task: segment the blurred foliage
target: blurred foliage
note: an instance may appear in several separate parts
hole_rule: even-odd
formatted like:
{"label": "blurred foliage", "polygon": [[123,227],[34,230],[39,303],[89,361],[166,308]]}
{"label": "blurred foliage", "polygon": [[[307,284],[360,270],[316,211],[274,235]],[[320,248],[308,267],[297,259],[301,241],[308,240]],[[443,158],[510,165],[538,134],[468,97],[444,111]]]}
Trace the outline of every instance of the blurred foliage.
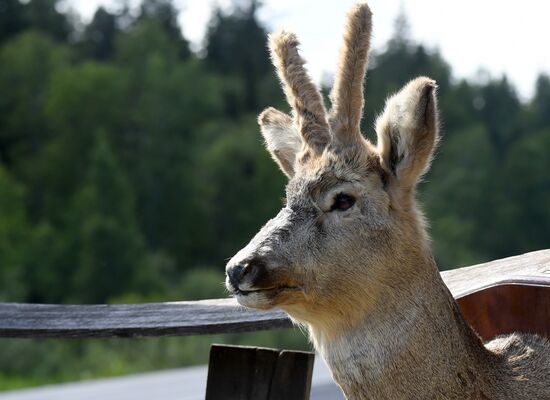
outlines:
{"label": "blurred foliage", "polygon": [[210,345],[216,343],[302,350],[311,350],[304,336],[298,330],[276,330],[254,333],[201,336],[134,339],[94,339],[65,341],[48,339],[43,340],[5,339],[0,347],[0,360],[11,360],[3,363],[0,372],[0,391],[61,382],[96,378],[100,376],[117,376],[135,373],[207,363]]}
{"label": "blurred foliage", "polygon": [[[281,206],[285,179],[263,148],[256,121],[257,112],[269,105],[287,108],[266,51],[266,28],[257,20],[258,1],[241,1],[228,13],[215,9],[201,51],[193,53],[177,22],[178,11],[170,0],[144,0],[134,11],[123,5],[117,12],[99,7],[89,24],[80,24],[76,15],[62,12],[58,0],[0,0],[0,301],[60,303],[175,301],[225,296],[223,265]],[[416,75],[428,75],[438,80],[444,142],[420,192],[431,227],[436,257],[443,269],[455,267],[549,247],[550,237],[550,77],[539,75],[532,100],[520,101],[511,82],[505,76],[474,81],[454,80],[451,68],[437,51],[411,41],[405,16],[397,18],[394,37],[371,57],[363,129],[373,141],[372,121],[382,109],[386,97]],[[0,340],[0,389],[187,365],[206,361],[208,345],[214,341],[303,349],[308,346],[302,333],[293,331],[224,336],[133,340],[45,341]]]}

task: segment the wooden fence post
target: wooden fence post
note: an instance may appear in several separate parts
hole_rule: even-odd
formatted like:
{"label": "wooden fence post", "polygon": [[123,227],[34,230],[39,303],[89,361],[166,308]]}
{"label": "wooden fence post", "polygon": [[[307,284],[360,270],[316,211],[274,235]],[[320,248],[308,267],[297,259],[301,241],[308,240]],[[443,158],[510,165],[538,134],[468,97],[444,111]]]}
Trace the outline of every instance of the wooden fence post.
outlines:
{"label": "wooden fence post", "polygon": [[314,352],[284,351],[262,348],[238,346],[211,345],[206,394],[206,400],[309,400],[313,368]]}

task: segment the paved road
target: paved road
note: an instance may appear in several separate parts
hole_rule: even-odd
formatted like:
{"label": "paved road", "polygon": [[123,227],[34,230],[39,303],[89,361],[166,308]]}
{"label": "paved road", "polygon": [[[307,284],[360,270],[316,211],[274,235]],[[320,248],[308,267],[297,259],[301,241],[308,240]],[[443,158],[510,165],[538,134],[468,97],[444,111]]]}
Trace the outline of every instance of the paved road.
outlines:
{"label": "paved road", "polygon": [[[0,400],[204,400],[207,371],[207,366],[195,367],[141,374],[124,377],[55,385],[23,390],[7,392],[0,392]],[[329,371],[318,354],[315,361],[312,385],[311,400],[344,400],[343,396],[337,386],[332,382]]]}

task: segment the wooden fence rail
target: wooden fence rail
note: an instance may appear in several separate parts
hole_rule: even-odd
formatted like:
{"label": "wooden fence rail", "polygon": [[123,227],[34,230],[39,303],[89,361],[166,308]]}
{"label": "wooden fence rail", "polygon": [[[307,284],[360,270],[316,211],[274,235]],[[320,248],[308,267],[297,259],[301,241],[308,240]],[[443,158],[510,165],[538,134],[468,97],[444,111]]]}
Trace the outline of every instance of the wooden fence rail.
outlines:
{"label": "wooden fence rail", "polygon": [[[270,329],[288,328],[293,325],[282,311],[274,310],[265,312],[252,310],[241,307],[232,299],[124,305],[57,305],[6,303],[0,304],[0,337],[23,338],[91,338],[116,337],[173,336],[246,332]],[[550,333],[550,249],[534,252],[464,268],[442,272],[443,279],[459,302],[467,319],[480,331],[476,323],[493,325],[489,329],[496,329],[494,323],[483,320],[483,312],[476,308],[470,312],[464,304],[471,304],[473,298],[476,304],[485,304],[488,313],[494,313],[495,298],[501,314],[506,314],[504,307],[510,307],[510,313],[527,314],[538,324],[535,329]],[[524,288],[538,288],[542,290],[525,290],[523,300],[508,299],[511,293],[516,293],[518,286]],[[502,320],[499,324],[510,324]],[[535,292],[539,293],[530,297]]]}
{"label": "wooden fence rail", "polygon": [[0,337],[25,338],[94,338],[117,337],[174,336],[246,332],[291,327],[291,322],[282,311],[260,312],[240,307],[234,299],[219,299],[198,301],[142,304],[114,305],[61,305],[8,303],[0,304]]}

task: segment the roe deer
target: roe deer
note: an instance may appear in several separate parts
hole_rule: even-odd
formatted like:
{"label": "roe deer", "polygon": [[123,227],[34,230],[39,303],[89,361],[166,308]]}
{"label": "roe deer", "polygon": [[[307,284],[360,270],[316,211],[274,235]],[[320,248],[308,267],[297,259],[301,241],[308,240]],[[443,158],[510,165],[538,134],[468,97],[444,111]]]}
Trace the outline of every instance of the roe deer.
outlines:
{"label": "roe deer", "polygon": [[270,37],[271,56],[293,113],[292,117],[270,107],[260,114],[259,123],[269,152],[289,179],[286,191],[286,205],[228,264],[226,286],[241,305],[262,309],[281,307],[295,323],[306,326],[315,347],[327,362],[334,379],[349,399],[550,399],[550,341],[534,335],[514,335],[497,338],[485,345],[464,320],[453,298],[441,278],[432,255],[424,221],[415,199],[416,185],[429,166],[438,138],[438,113],[435,81],[425,77],[416,78],[387,100],[386,108],[376,122],[377,146],[362,137],[360,126],[363,104],[363,82],[366,70],[371,29],[371,12],[366,4],[353,7],[349,15],[332,96],[332,109],[327,113],[319,91],[307,75],[295,35],[283,31]]}

